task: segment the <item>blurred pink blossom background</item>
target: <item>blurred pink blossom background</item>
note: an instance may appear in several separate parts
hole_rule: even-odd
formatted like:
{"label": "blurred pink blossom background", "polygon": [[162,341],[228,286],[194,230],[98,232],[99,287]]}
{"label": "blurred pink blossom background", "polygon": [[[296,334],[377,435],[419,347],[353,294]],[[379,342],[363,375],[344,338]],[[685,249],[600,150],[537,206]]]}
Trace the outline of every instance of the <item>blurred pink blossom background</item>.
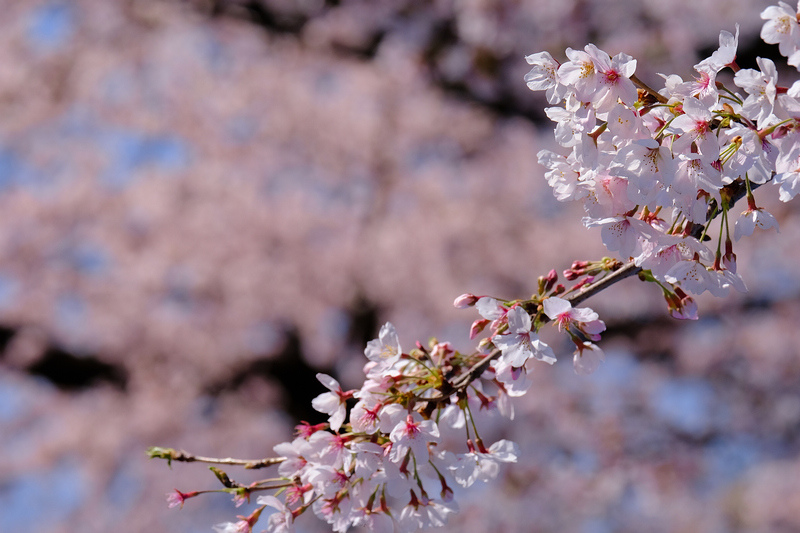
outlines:
{"label": "blurred pink blossom background", "polygon": [[[716,48],[719,31],[741,25],[739,64],[746,68],[778,51],[757,40],[766,1],[473,0],[453,1],[194,0],[190,1],[5,0],[0,21],[0,450],[0,531],[86,532],[204,531],[241,513],[224,494],[189,500],[181,511],[167,508],[165,493],[217,487],[213,475],[201,466],[147,461],[143,450],[155,444],[209,456],[268,457],[299,420],[322,421],[309,402],[321,389],[313,374],[324,370],[352,388],[360,383],[364,346],[388,319],[396,325],[404,347],[433,336],[467,349],[472,312],[452,309],[451,301],[463,291],[515,299],[533,293],[537,276],[605,255],[598,232],[582,228],[579,209],[555,201],[535,157],[540,149],[554,146],[542,98],[525,88],[526,54],[548,49],[556,58],[591,41],[609,53],[626,52],[638,58],[638,77],[660,87],[660,73],[690,76],[694,64]],[[487,434],[521,443],[522,460],[504,471],[502,482],[471,490],[448,531],[800,532],[800,304],[800,210],[766,185],[757,195],[780,221],[781,233],[765,232],[736,250],[749,293],[720,301],[700,297],[700,321],[688,324],[670,319],[659,291],[630,278],[590,302],[610,327],[602,343],[608,357],[596,374],[576,376],[564,344],[560,362],[533,375],[535,389],[517,404],[515,423],[485,420]],[[259,474],[229,469],[230,476],[245,483]],[[312,519],[302,521],[304,531],[324,530]]]}

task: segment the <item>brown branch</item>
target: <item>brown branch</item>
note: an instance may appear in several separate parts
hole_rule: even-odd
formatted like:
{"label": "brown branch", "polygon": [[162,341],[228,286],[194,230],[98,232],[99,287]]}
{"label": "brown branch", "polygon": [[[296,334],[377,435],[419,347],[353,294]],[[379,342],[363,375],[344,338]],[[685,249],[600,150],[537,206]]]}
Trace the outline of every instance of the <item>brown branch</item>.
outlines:
{"label": "brown branch", "polygon": [[286,457],[278,457],[253,460],[247,460],[230,458],[216,458],[193,455],[182,450],[178,451],[171,448],[151,447],[146,452],[150,458],[157,458],[166,459],[170,465],[172,461],[185,462],[199,462],[217,464],[243,466],[247,469],[258,469],[272,466],[280,463],[286,460]]}
{"label": "brown branch", "polygon": [[617,282],[637,274],[643,269],[635,265],[632,260],[621,267],[597,281],[584,287],[578,292],[572,295],[565,297],[574,307],[592,296],[604,290]]}
{"label": "brown branch", "polygon": [[650,87],[634,75],[631,75],[630,79],[634,84],[648,93],[660,103],[664,104],[668,103],[668,99]]}

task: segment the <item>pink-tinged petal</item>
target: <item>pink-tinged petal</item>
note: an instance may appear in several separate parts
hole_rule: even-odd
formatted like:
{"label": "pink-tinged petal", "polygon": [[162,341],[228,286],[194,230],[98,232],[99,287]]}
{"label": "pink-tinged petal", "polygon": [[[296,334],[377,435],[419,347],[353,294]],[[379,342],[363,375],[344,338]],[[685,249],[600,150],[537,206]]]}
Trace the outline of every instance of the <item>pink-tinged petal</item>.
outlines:
{"label": "pink-tinged petal", "polygon": [[517,462],[517,459],[520,453],[519,447],[515,442],[503,439],[494,443],[490,446],[489,451],[494,459],[503,462]]}
{"label": "pink-tinged petal", "polygon": [[347,414],[345,405],[340,403],[338,409],[332,413],[329,419],[330,429],[337,433],[343,424]]}
{"label": "pink-tinged petal", "polygon": [[265,505],[273,508],[279,511],[282,511],[286,509],[284,503],[274,496],[270,495],[266,495],[264,496],[259,496],[257,499],[257,503],[260,505]]}
{"label": "pink-tinged petal", "polygon": [[597,346],[590,342],[584,342],[582,347],[579,347],[574,354],[574,368],[576,373],[585,375],[593,373],[604,359],[604,352]]}
{"label": "pink-tinged petal", "polygon": [[542,302],[544,312],[551,320],[555,320],[560,314],[571,311],[572,307],[570,302],[564,299],[553,296],[546,299]]}
{"label": "pink-tinged petal", "polygon": [[520,307],[513,307],[508,313],[508,318],[509,332],[514,333],[523,333],[530,332],[532,323],[530,315],[525,310]]}
{"label": "pink-tinged petal", "polygon": [[475,306],[479,314],[484,318],[488,320],[495,320],[505,315],[506,311],[499,303],[496,299],[484,296],[478,300]]}
{"label": "pink-tinged petal", "polygon": [[575,322],[581,322],[585,323],[592,322],[598,320],[599,315],[590,308],[574,308],[571,312],[571,319]]}
{"label": "pink-tinged petal", "polygon": [[333,393],[324,393],[316,397],[312,401],[312,407],[319,412],[327,414],[332,414],[339,406],[341,402],[340,397]]}
{"label": "pink-tinged petal", "polygon": [[317,373],[316,377],[325,387],[334,392],[341,391],[341,387],[336,379],[326,374],[322,373]]}

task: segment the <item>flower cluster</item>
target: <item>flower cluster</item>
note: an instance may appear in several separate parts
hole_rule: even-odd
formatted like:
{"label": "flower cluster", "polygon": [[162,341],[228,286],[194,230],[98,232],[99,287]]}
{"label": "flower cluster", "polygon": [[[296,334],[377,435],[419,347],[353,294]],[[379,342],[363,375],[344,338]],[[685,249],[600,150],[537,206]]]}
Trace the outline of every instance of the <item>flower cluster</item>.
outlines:
{"label": "flower cluster", "polygon": [[[603,243],[620,257],[576,262],[562,274],[573,286],[561,284],[555,271],[539,278],[537,292],[527,299],[507,300],[464,293],[454,301],[456,308],[475,308],[480,317],[471,325],[470,339],[483,336],[474,352],[464,353],[434,339],[404,352],[395,328],[388,322],[366,348],[365,381],[360,389],[345,391],[332,376],[317,374],[327,391],[313,400],[313,408],[329,416],[325,424],[300,424],[295,440],[274,447],[278,457],[248,467],[277,466],[279,476],[244,486],[230,480],[224,472],[214,471],[239,505],[254,492],[277,491],[257,498],[258,508],[249,515],[215,528],[222,533],[251,531],[265,509],[271,507],[266,529],[275,532],[292,531],[296,518],[309,510],[338,532],[359,525],[375,531],[411,532],[423,527],[441,526],[457,508],[455,489],[495,478],[502,463],[516,462],[519,448],[512,441],[500,440],[487,447],[481,439],[475,414],[492,410],[512,420],[515,415],[509,398],[524,395],[531,385],[527,376],[539,362],[556,363],[555,353],[538,335],[547,323],[570,338],[575,346],[573,362],[576,373],[592,373],[605,357],[597,344],[606,325],[593,310],[575,306],[617,280],[634,274],[661,287],[672,317],[696,320],[698,310],[690,294],[725,295],[731,287],[744,292],[744,283],[737,273],[732,241],[777,224],[774,217],[756,205],[753,189],[770,182],[778,186],[780,200],[788,201],[800,191],[800,81],[788,88],[779,86],[775,64],[759,57],[757,71],[736,65],[737,33],[721,32],[719,49],[695,66],[696,77],[688,82],[675,75],[664,76],[664,89],[655,91],[635,77],[636,60],[623,53],[611,56],[590,43],[582,50],[567,49],[563,64],[544,51],[526,58],[532,69],[526,77],[530,89],[546,91],[556,138],[567,154],[543,150],[538,155],[557,199],[583,202],[586,227],[600,227]],[[764,10],[763,40],[777,44],[793,66],[800,63],[800,29],[798,13],[783,3]],[[737,217],[732,236],[727,218],[735,202],[746,196],[748,208]],[[167,497],[171,507],[199,494],[175,491]],[[719,215],[720,224],[715,250],[709,247],[709,227]],[[187,460],[183,454],[158,448],[152,455],[173,460]],[[716,80],[724,68],[734,71],[732,90]]]}
{"label": "flower cluster", "polygon": [[[290,531],[295,518],[309,509],[338,532],[360,525],[376,531],[412,532],[420,528],[444,525],[448,515],[458,509],[454,496],[454,487],[469,487],[477,481],[489,481],[497,475],[501,463],[517,462],[518,446],[504,439],[486,446],[480,436],[475,417],[476,411],[493,410],[513,420],[514,414],[509,398],[525,394],[530,384],[526,377],[536,360],[552,364],[557,360],[552,349],[538,338],[536,331],[548,322],[570,335],[576,343],[575,367],[578,372],[591,372],[603,357],[599,348],[587,339],[598,340],[606,325],[588,308],[574,309],[569,301],[554,295],[566,292],[554,272],[540,279],[540,294],[528,300],[507,302],[486,296],[463,295],[455,300],[455,307],[475,307],[482,318],[473,327],[473,334],[489,329],[476,352],[467,355],[434,340],[426,347],[418,343],[408,354],[402,350],[396,330],[389,322],[366,348],[365,382],[360,390],[345,391],[334,377],[318,373],[317,378],[329,391],[312,400],[313,408],[329,416],[326,424],[297,426],[297,438],[274,447],[279,456],[278,477],[245,487],[230,482],[228,488],[240,502],[247,493],[273,488],[284,495],[283,501],[274,496],[259,496],[256,513],[216,527],[220,533],[249,532],[266,506],[276,510],[267,520],[269,531]],[[462,434],[463,450],[456,453],[443,446],[444,436]],[[167,497],[172,506],[182,505],[188,495],[176,490]]]}
{"label": "flower cluster", "polygon": [[[328,423],[314,426],[307,424],[298,426],[296,440],[276,445],[275,451],[281,458],[277,477],[266,483],[284,494],[283,502],[274,496],[260,496],[258,514],[266,507],[276,509],[267,522],[270,531],[291,531],[294,519],[309,509],[337,532],[356,525],[366,526],[372,531],[415,531],[419,528],[444,525],[448,515],[458,509],[454,496],[454,488],[492,479],[497,475],[501,463],[516,462],[518,453],[516,444],[502,439],[487,448],[479,436],[472,414],[474,410],[492,408],[510,414],[502,386],[492,386],[489,379],[471,382],[470,392],[451,383],[463,376],[481,355],[463,356],[444,343],[432,342],[428,348],[419,345],[408,353],[403,352],[395,328],[388,323],[381,328],[379,338],[369,343],[365,351],[369,361],[365,366],[366,379],[360,391],[343,391],[335,378],[319,373],[317,377],[330,390],[312,401],[315,408],[329,415]],[[442,447],[443,431],[465,432],[465,452],[455,453]],[[243,516],[240,521],[217,525],[218,532],[250,531],[253,520]],[[357,402],[349,409],[349,422],[343,424],[350,398]],[[264,485],[246,487],[245,491],[264,490]],[[170,503],[177,505],[176,495],[171,493]],[[447,396],[441,392],[445,387],[452,390]]]}
{"label": "flower cluster", "polygon": [[[776,67],[770,59],[757,58],[758,69],[740,69],[736,63],[737,33],[721,32],[717,51],[694,66],[697,75],[688,82],[676,75],[664,76],[664,89],[656,92],[635,76],[636,60],[622,52],[612,57],[590,44],[583,51],[567,49],[567,61],[560,63],[545,51],[526,57],[533,69],[525,76],[530,89],[546,91],[549,102],[558,106],[545,109],[549,118],[555,122],[555,139],[570,152],[561,155],[545,149],[538,154],[540,163],[548,169],[546,176],[558,201],[582,201],[586,214],[584,225],[599,228],[606,248],[648,272],[649,279],[662,285],[673,316],[693,318],[695,313],[683,309],[693,301],[677,296],[677,288],[696,295],[706,291],[723,297],[731,287],[745,292],[745,284],[737,273],[732,241],[752,234],[755,228],[778,227],[774,217],[756,204],[752,190],[770,181],[779,186],[780,199],[787,202],[799,192],[800,148],[800,81],[787,88],[779,86]],[[762,36],[766,42],[779,44],[781,52],[796,66],[800,60],[800,26],[797,12],[783,3],[764,10]],[[740,196],[746,196],[748,208],[737,217],[732,237],[729,228],[728,211]],[[721,222],[715,251],[707,246],[709,224],[719,213]],[[725,67],[734,71],[734,90],[717,81],[717,76]]]}

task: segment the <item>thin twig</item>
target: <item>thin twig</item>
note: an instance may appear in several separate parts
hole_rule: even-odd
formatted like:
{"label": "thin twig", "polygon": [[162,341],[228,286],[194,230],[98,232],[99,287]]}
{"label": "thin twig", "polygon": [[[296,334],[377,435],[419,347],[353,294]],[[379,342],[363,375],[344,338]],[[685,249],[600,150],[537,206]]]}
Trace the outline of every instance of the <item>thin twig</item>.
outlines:
{"label": "thin twig", "polygon": [[278,457],[253,460],[248,460],[229,458],[218,458],[199,456],[191,454],[183,450],[179,451],[170,448],[152,447],[147,450],[148,457],[165,459],[169,462],[173,461],[184,462],[199,462],[215,464],[243,466],[247,469],[258,469],[272,466],[280,463],[286,460],[286,457]]}

